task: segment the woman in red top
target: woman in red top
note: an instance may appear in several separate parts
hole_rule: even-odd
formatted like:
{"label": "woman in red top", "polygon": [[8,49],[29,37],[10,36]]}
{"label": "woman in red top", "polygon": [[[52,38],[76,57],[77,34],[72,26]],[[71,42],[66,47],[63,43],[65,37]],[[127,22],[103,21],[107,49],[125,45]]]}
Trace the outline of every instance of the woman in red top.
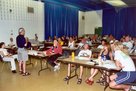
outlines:
{"label": "woman in red top", "polygon": [[54,54],[56,54],[51,56],[47,59],[49,63],[49,64],[54,67],[54,71],[61,69],[60,68],[60,64],[57,64],[56,62],[57,58],[61,56],[62,54],[62,48],[60,44],[59,44],[57,40],[54,40],[53,45],[50,49],[43,53],[46,53],[46,55],[49,55],[53,53]]}

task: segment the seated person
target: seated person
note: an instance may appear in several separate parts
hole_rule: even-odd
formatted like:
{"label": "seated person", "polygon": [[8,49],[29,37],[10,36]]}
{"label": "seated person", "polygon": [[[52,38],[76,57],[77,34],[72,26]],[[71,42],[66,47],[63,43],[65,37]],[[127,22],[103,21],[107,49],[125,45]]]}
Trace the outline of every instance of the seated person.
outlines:
{"label": "seated person", "polygon": [[[100,60],[100,61],[113,60],[113,57],[111,49],[110,44],[106,43],[104,46],[104,47],[101,51],[99,56]],[[86,81],[86,82],[88,85],[92,85],[94,82],[94,78],[98,72],[98,69],[91,68],[91,75]],[[109,74],[105,71],[104,71],[101,77],[100,81],[100,83],[103,78],[103,75],[104,73]]]}
{"label": "seated person", "polygon": [[[86,44],[84,45],[84,49],[79,52],[78,57],[84,57],[90,59],[92,54],[93,53],[89,50],[89,46],[90,45]],[[77,83],[77,84],[81,84],[82,82],[82,78],[83,70],[83,66],[80,66],[80,70],[79,77]],[[64,78],[65,81],[69,80],[71,73],[70,75],[71,64],[68,64],[68,73],[66,78]]]}
{"label": "seated person", "polygon": [[83,38],[79,44],[78,43],[78,47],[79,49],[83,47],[86,42],[86,39]]}
{"label": "seated person", "polygon": [[59,44],[57,40],[54,40],[53,45],[50,49],[44,52],[42,52],[46,55],[55,54],[51,56],[47,59],[49,63],[53,68],[54,66],[54,71],[56,71],[60,69],[60,64],[56,64],[58,63],[56,62],[58,57],[60,57],[62,54],[62,48],[60,44]]}
{"label": "seated person", "polygon": [[70,37],[68,44],[69,49],[70,48],[74,48],[75,47],[75,43],[72,37]]}
{"label": "seated person", "polygon": [[81,48],[82,50],[85,43],[86,43],[86,39],[84,38],[82,39],[81,40],[81,41],[78,45],[78,49],[76,50],[75,55],[77,56],[81,50]]}
{"label": "seated person", "polygon": [[2,42],[0,44],[0,54],[2,58],[3,61],[9,61],[11,64],[11,69],[12,73],[16,73],[16,68],[15,59],[17,59],[17,55],[13,55],[8,53],[7,50],[6,48],[5,50],[5,44],[6,43]]}
{"label": "seated person", "polygon": [[89,38],[88,40],[87,38],[86,43],[90,45],[88,46],[92,46],[92,42]]}
{"label": "seated person", "polygon": [[12,48],[15,46],[15,45],[13,41],[13,40],[12,36],[10,39],[10,43],[7,45]]}
{"label": "seated person", "polygon": [[62,38],[58,38],[58,42],[61,46],[65,43],[60,39]]}
{"label": "seated person", "polygon": [[114,42],[114,47],[115,55],[114,59],[116,63],[117,69],[117,70],[121,70],[121,71],[117,73],[110,76],[111,83],[110,81],[109,85],[110,87],[116,89],[120,89],[125,91],[129,91],[130,87],[129,85],[124,85],[131,82],[134,82],[136,79],[136,71],[134,63],[130,56],[125,52],[125,49],[123,49],[123,45],[121,43],[117,42],[115,44]]}
{"label": "seated person", "polygon": [[31,49],[31,42],[29,42],[29,38],[27,36],[26,39],[26,44],[25,48],[27,49]]}
{"label": "seated person", "polygon": [[49,39],[48,37],[47,42],[52,42],[53,41],[51,37],[49,35]]}
{"label": "seated person", "polygon": [[103,49],[105,44],[107,43],[106,39],[102,39],[101,41],[101,45],[100,45],[96,48],[100,49]]}
{"label": "seated person", "polygon": [[125,42],[122,43],[123,45],[127,47],[129,52],[130,52],[131,48],[132,50],[133,45],[131,41],[130,42],[130,37],[128,36],[125,37]]}
{"label": "seated person", "polygon": [[[68,44],[68,48],[74,48],[75,47],[75,43],[72,37],[70,37],[69,40]],[[63,56],[68,57],[70,54],[70,52],[66,50],[63,50]]]}

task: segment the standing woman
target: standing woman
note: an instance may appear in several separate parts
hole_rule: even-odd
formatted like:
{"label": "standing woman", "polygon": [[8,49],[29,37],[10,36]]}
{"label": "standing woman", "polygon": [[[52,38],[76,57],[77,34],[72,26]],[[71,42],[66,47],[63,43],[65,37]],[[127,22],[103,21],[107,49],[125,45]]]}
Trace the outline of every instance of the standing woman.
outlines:
{"label": "standing woman", "polygon": [[17,45],[18,49],[18,56],[19,66],[19,70],[20,74],[24,75],[22,76],[27,76],[31,74],[27,72],[26,71],[26,62],[28,59],[28,54],[25,48],[25,47],[27,44],[26,45],[26,40],[24,36],[25,34],[25,29],[23,28],[19,28],[18,33],[19,31],[19,34],[16,38]]}

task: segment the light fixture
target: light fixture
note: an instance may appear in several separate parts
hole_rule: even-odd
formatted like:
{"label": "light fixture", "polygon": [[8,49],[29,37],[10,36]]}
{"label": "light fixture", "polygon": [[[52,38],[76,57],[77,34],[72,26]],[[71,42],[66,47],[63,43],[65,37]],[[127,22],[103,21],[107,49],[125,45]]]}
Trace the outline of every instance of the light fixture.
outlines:
{"label": "light fixture", "polygon": [[105,2],[113,6],[117,6],[118,7],[123,6],[127,6],[127,4],[121,0],[102,0]]}

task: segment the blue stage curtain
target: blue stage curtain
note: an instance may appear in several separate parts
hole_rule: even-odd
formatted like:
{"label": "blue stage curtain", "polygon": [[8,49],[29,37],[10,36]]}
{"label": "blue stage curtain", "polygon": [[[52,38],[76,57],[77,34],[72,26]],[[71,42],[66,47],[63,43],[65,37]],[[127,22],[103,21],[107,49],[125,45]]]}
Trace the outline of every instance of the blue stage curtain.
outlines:
{"label": "blue stage curtain", "polygon": [[78,34],[78,9],[66,6],[65,6],[58,4],[47,2],[45,4],[45,38],[46,40],[49,36],[53,37],[55,36],[60,37],[64,35],[67,36],[75,36],[73,35],[77,36]]}
{"label": "blue stage curtain", "polygon": [[124,8],[118,11],[118,13],[115,9],[111,9],[103,10],[103,30],[102,34],[104,35],[109,34],[107,35],[112,34],[114,36],[115,36],[116,39],[120,39],[123,35],[129,35],[133,37],[136,37],[136,7],[131,7],[127,8]]}

